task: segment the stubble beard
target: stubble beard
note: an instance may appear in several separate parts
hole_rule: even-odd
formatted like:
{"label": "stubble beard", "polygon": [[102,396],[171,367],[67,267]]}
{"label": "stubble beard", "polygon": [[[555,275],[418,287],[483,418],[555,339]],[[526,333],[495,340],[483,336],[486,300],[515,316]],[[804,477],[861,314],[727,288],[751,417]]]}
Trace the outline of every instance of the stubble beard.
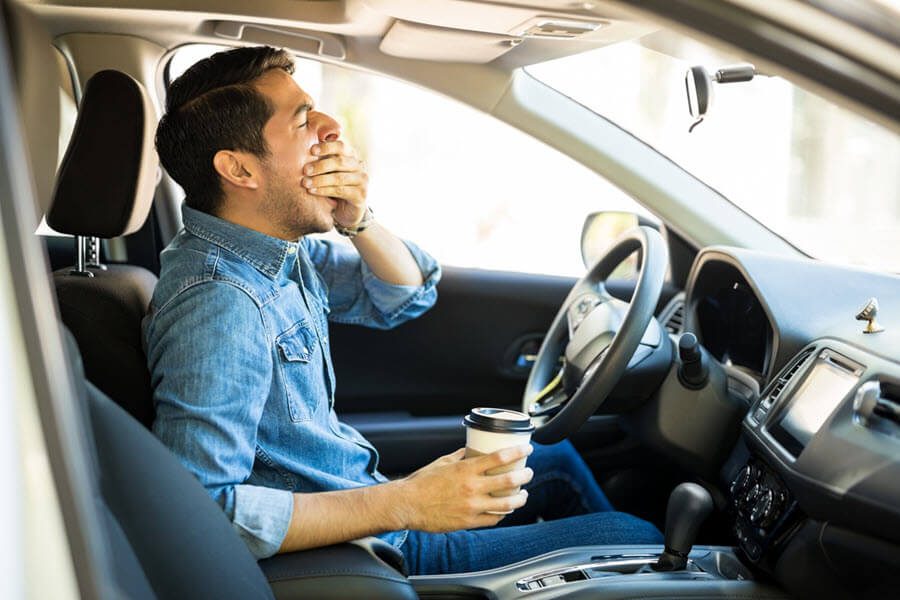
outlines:
{"label": "stubble beard", "polygon": [[333,228],[333,216],[324,213],[323,209],[319,206],[319,200],[307,192],[297,183],[292,182],[279,175],[270,172],[269,177],[271,184],[268,189],[261,208],[262,212],[266,219],[282,232],[284,239],[298,239],[304,235],[318,233],[326,233]]}

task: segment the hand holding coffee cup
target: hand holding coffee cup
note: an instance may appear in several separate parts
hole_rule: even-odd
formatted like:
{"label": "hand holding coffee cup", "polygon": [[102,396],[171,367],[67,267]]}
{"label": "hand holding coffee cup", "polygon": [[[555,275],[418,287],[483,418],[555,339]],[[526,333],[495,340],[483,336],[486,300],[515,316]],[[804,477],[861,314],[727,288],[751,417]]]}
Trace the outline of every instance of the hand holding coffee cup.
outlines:
{"label": "hand holding coffee cup", "polygon": [[[527,468],[510,470],[515,466],[524,464],[524,459],[532,452],[532,446],[528,444],[509,447],[481,456],[464,459],[465,448],[439,458],[402,479],[383,484],[398,490],[393,515],[397,520],[394,529],[414,529],[433,532],[444,532],[494,526],[506,515],[524,505],[528,499],[525,489],[511,496],[495,497],[492,493],[501,490],[517,489],[531,480],[533,473]],[[498,468],[506,473],[492,475]]]}
{"label": "hand holding coffee cup", "polygon": [[[475,408],[465,417],[464,422],[467,428],[465,458],[472,458],[489,454],[506,448],[530,444],[531,435],[535,428],[528,415],[514,410],[487,408]],[[484,475],[491,476],[525,468],[526,456],[517,461],[486,471]],[[491,492],[491,496],[498,497],[511,496],[520,492],[520,486]],[[491,514],[508,514],[512,511],[502,512],[487,511]]]}

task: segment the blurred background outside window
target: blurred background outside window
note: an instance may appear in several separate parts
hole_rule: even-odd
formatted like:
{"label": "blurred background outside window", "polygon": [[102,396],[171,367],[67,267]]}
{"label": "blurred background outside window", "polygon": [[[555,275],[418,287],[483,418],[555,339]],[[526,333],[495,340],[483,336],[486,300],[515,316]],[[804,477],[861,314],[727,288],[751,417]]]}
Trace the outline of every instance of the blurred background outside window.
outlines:
{"label": "blurred background outside window", "polygon": [[[317,101],[317,108],[337,118],[344,128],[344,136],[366,160],[370,176],[368,200],[380,220],[398,235],[417,243],[445,265],[580,277],[584,272],[580,250],[580,235],[586,215],[601,210],[625,210],[653,218],[645,209],[597,174],[550,147],[492,117],[446,97],[393,79],[299,58],[294,76],[299,85]],[[187,46],[176,52],[169,67],[170,82],[196,61],[224,48],[197,45]]]}
{"label": "blurred background outside window", "polygon": [[713,103],[706,119],[691,132],[683,77],[689,66],[702,65],[713,74],[718,67],[745,61],[740,57],[730,56],[670,32],[657,32],[634,42],[624,43],[527,67],[526,72],[628,130],[713,187],[746,212],[808,254],[828,261],[868,266],[900,273],[900,136],[777,77],[756,77],[750,82],[715,86]]}

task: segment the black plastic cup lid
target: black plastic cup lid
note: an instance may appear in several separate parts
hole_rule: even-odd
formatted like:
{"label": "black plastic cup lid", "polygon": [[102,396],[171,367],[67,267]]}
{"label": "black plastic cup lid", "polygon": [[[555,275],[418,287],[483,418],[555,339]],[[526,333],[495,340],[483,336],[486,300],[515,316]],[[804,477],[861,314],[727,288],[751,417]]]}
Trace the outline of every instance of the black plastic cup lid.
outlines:
{"label": "black plastic cup lid", "polygon": [[506,409],[490,408],[474,408],[464,419],[464,425],[485,431],[500,433],[531,433],[535,428],[529,416],[520,412]]}

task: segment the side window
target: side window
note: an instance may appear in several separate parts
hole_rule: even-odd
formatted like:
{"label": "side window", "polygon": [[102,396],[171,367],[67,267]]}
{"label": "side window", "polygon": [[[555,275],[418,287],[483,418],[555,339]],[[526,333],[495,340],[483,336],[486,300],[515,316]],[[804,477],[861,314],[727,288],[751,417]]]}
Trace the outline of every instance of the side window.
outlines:
{"label": "side window", "polygon": [[[319,108],[335,117],[344,127],[344,136],[366,160],[370,174],[369,201],[379,219],[400,236],[418,243],[445,265],[570,276],[584,273],[580,250],[580,236],[585,217],[592,212],[609,210],[634,212],[652,218],[646,210],[595,173],[566,156],[510,126],[454,100],[400,81],[298,58],[295,78],[300,86],[317,100]],[[170,81],[196,61],[221,48],[192,46],[177,52],[169,66]]]}

